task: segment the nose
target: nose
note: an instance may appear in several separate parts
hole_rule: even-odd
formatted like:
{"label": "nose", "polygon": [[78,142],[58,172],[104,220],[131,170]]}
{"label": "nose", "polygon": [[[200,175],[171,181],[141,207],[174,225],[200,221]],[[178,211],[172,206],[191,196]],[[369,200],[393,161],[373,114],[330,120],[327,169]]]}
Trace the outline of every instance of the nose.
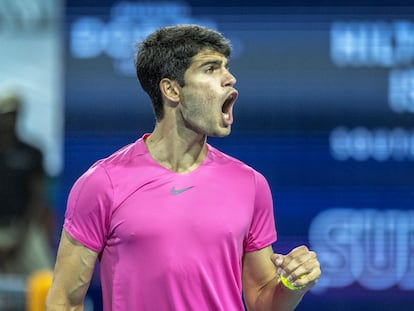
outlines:
{"label": "nose", "polygon": [[224,81],[224,86],[229,86],[231,87],[235,85],[237,81],[234,75],[231,74],[229,70],[226,69],[226,73]]}

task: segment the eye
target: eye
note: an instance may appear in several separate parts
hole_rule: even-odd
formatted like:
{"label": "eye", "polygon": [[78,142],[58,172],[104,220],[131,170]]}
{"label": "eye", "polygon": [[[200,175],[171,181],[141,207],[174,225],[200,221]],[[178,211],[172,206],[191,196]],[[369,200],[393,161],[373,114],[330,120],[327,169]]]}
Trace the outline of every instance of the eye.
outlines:
{"label": "eye", "polygon": [[205,72],[208,73],[213,73],[219,69],[220,67],[220,65],[216,64],[211,64],[207,66],[206,67]]}
{"label": "eye", "polygon": [[208,66],[206,69],[206,73],[210,73],[215,72],[213,71],[217,68],[215,66],[211,65],[212,66]]}

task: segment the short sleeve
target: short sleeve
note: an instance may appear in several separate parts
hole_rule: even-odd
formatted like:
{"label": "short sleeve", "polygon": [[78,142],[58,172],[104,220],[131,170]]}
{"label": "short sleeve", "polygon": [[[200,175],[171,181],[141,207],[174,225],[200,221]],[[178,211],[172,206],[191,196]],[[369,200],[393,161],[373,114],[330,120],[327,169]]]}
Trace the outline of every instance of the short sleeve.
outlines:
{"label": "short sleeve", "polygon": [[269,185],[264,176],[255,171],[255,195],[253,215],[251,224],[245,247],[245,251],[248,252],[258,250],[270,245],[276,241],[277,237],[273,208],[273,201]]}
{"label": "short sleeve", "polygon": [[76,181],[69,194],[65,216],[64,224],[64,228],[72,237],[85,246],[96,252],[101,252],[104,247],[107,239],[110,221],[110,216],[112,204],[113,188],[105,169],[98,165],[94,165]]}

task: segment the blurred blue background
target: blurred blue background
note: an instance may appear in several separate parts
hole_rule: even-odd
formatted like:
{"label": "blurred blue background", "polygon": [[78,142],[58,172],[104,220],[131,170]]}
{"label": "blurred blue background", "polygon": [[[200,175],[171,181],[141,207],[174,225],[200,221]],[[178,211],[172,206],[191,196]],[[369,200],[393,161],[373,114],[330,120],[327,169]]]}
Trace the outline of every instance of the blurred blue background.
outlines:
{"label": "blurred blue background", "polygon": [[[235,50],[229,66],[238,80],[236,87],[240,93],[235,109],[235,122],[231,136],[224,139],[209,139],[211,144],[251,165],[267,177],[273,192],[278,239],[274,251],[284,253],[301,244],[305,244],[318,252],[324,274],[317,286],[306,296],[297,310],[339,311],[344,310],[412,310],[414,283],[414,50],[414,7],[397,2],[363,2],[291,1],[84,1],[67,0],[62,10],[62,29],[63,93],[65,128],[63,143],[63,168],[57,176],[58,190],[56,209],[62,221],[67,195],[73,183],[92,163],[152,130],[154,123],[150,100],[141,89],[135,76],[133,62],[134,44],[156,28],[177,23],[198,23],[217,29],[231,40]],[[98,276],[91,284],[89,296],[96,310],[100,310],[100,292]]]}
{"label": "blurred blue background", "polygon": [[[65,37],[65,168],[63,176],[63,199],[76,178],[98,158],[103,157],[152,129],[154,121],[149,100],[140,88],[135,77],[133,62],[134,43],[159,26],[181,23],[197,23],[212,27],[224,33],[233,43],[234,53],[229,66],[238,80],[237,86],[239,93],[232,136],[224,139],[209,139],[210,143],[256,168],[267,177],[273,192],[279,241],[274,245],[275,251],[285,253],[297,245],[306,244],[318,252],[324,274],[316,288],[306,296],[297,310],[412,310],[414,284],[414,164],[414,69],[414,7],[368,3],[342,6],[324,3],[257,1],[253,3],[230,1],[170,1],[166,2],[82,1],[68,1],[66,6]],[[99,284],[91,287],[91,297],[99,296]]]}

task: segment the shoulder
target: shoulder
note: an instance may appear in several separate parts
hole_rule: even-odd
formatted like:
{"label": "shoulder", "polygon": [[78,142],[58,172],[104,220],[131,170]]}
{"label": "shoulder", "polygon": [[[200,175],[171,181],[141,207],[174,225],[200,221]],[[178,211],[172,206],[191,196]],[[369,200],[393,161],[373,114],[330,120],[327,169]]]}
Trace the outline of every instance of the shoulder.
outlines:
{"label": "shoulder", "polygon": [[218,165],[224,165],[232,168],[239,171],[249,173],[253,175],[257,175],[264,176],[260,173],[254,168],[239,159],[236,158],[219,150],[216,148],[208,144],[210,161],[215,163]]}
{"label": "shoulder", "polygon": [[42,156],[42,153],[40,149],[31,144],[19,140],[17,143],[17,148],[16,148],[18,152],[26,154],[28,156],[39,158],[43,157]]}
{"label": "shoulder", "polygon": [[107,184],[111,183],[111,178],[110,174],[111,170],[115,167],[123,167],[123,164],[125,164],[131,156],[132,151],[135,144],[129,144],[121,148],[110,155],[104,158],[98,160],[94,163],[80,176],[76,182],[76,184],[92,184],[96,186],[102,187]]}
{"label": "shoulder", "polygon": [[43,157],[42,152],[38,148],[31,145],[25,142],[19,140],[16,145],[12,153],[11,152],[8,156],[12,158],[11,163],[13,163],[13,166],[23,170],[30,171],[36,171],[41,173],[43,169]]}
{"label": "shoulder", "polygon": [[138,148],[141,143],[139,139],[138,141],[135,142],[124,146],[113,153],[107,157],[102,159],[98,161],[93,165],[97,166],[98,165],[106,168],[110,168],[112,166],[117,166],[121,165],[126,164],[131,161],[138,152],[137,151]]}
{"label": "shoulder", "polygon": [[90,175],[99,174],[97,175],[105,174],[110,175],[113,170],[119,169],[123,170],[127,169],[130,163],[138,156],[145,151],[141,151],[143,143],[140,139],[135,142],[126,145],[122,147],[108,156],[104,158],[97,160],[93,165],[89,167],[85,174]]}
{"label": "shoulder", "polygon": [[214,163],[232,165],[242,168],[250,168],[249,166],[240,160],[230,155],[223,152],[209,144],[207,144],[208,150],[208,156],[210,160],[216,162]]}
{"label": "shoulder", "polygon": [[109,195],[114,193],[115,189],[119,190],[127,186],[131,179],[137,176],[142,169],[137,163],[140,163],[142,156],[147,154],[145,146],[141,138],[135,142],[124,146],[107,157],[98,160],[85,171],[78,179],[75,184],[75,186],[86,187],[101,192],[105,192]]}
{"label": "shoulder", "polygon": [[255,188],[268,187],[268,183],[266,177],[261,173],[251,166],[240,160],[219,150],[212,146],[208,145],[209,150],[208,161],[207,165],[213,166],[219,171],[220,175],[224,177],[227,176],[233,180],[238,180],[239,183],[247,183]]}

